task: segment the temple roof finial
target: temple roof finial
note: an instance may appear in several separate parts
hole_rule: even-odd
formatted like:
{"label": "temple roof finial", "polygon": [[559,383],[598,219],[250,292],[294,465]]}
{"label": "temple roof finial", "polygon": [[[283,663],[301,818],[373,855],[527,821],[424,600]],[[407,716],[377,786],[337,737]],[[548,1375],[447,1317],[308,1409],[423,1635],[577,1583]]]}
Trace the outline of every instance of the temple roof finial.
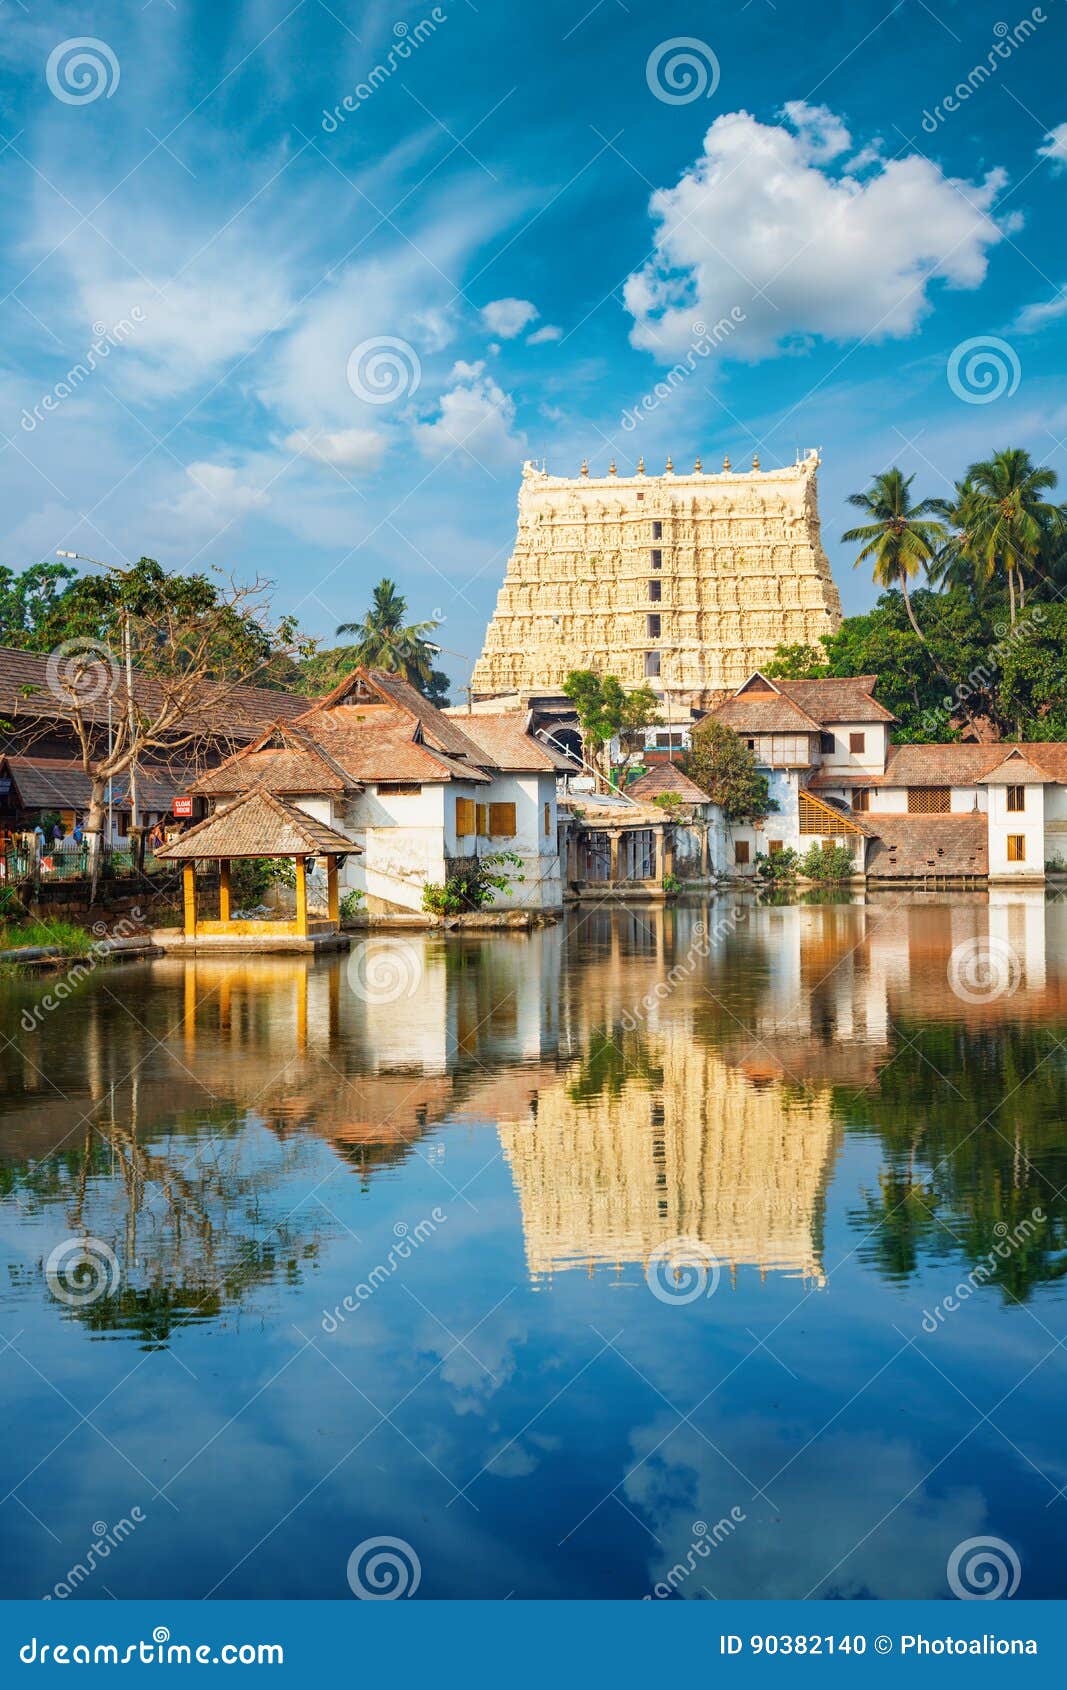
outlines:
{"label": "temple roof finial", "polygon": [[729,455],[728,453],[724,455],[723,466],[723,472],[729,472],[731,468]]}
{"label": "temple roof finial", "polygon": [[702,464],[701,457],[698,455],[695,460],[694,473],[698,474],[702,474]]}
{"label": "temple roof finial", "polygon": [[581,475],[587,478],[589,474],[588,459],[583,459],[581,467]]}
{"label": "temple roof finial", "polygon": [[760,468],[760,463],[758,453],[753,455],[752,467],[753,471],[758,471]]}
{"label": "temple roof finial", "polygon": [[673,472],[673,463],[671,455],[668,454],[665,467],[665,473],[672,474]]}
{"label": "temple roof finial", "polygon": [[609,475],[615,476],[617,472],[616,462],[613,458],[609,467]]}
{"label": "temple roof finial", "polygon": [[645,465],[643,456],[640,456],[637,465],[637,474],[643,475],[645,472]]}

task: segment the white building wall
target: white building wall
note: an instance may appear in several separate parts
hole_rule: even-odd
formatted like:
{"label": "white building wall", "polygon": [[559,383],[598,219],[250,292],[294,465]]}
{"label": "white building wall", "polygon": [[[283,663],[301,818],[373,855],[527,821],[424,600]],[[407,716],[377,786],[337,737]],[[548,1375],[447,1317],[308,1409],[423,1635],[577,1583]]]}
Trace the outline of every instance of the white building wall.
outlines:
{"label": "white building wall", "polygon": [[[885,767],[888,732],[886,723],[837,723],[828,725],[823,731],[834,736],[834,751],[820,752],[820,762],[824,773],[831,774],[841,771],[881,774]],[[849,748],[852,733],[863,734],[864,748],[862,752],[852,752]]]}
{"label": "white building wall", "polygon": [[[1043,878],[1045,859],[1044,786],[1035,784],[1025,786],[1025,810],[1021,813],[1009,812],[1007,808],[1008,787],[998,784],[989,786],[989,875],[991,879],[1030,879]],[[1008,838],[1013,835],[1021,835],[1024,840],[1024,861],[1008,861]]]}

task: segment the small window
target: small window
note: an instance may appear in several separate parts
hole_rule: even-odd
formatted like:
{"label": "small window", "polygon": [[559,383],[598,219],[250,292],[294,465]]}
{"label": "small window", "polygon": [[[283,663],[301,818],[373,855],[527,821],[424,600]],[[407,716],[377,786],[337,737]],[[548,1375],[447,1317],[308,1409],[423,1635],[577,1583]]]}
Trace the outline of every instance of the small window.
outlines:
{"label": "small window", "polygon": [[662,598],[662,582],[659,580],[650,580],[648,584],[650,601],[655,602],[660,602]]}
{"label": "small window", "polygon": [[378,781],[377,786],[378,795],[407,796],[416,796],[421,794],[422,788],[419,782],[386,781]]}
{"label": "small window", "polygon": [[1025,835],[1007,835],[1007,861],[1012,862],[1025,862]]}
{"label": "small window", "polygon": [[749,863],[750,859],[750,845],[748,840],[737,840],[735,843],[735,863],[739,865],[744,865]]}
{"label": "small window", "polygon": [[646,678],[655,678],[660,676],[660,653],[656,651],[645,652],[644,665],[644,673]]}
{"label": "small window", "polygon": [[1007,811],[1013,813],[1021,813],[1025,811],[1025,787],[1020,785],[1007,786]]}
{"label": "small window", "polygon": [[853,790],[851,806],[854,812],[867,813],[870,809],[871,788],[858,788]]}
{"label": "small window", "polygon": [[476,818],[474,801],[466,798],[457,798],[455,805],[455,819],[456,833],[458,837],[470,836],[475,833]]}
{"label": "small window", "polygon": [[754,738],[746,738],[745,743],[747,748],[752,751],[755,751],[756,747],[756,742]]}
{"label": "small window", "polygon": [[661,618],[659,614],[649,614],[646,619],[647,631],[647,637],[652,638],[659,638],[661,634]]}
{"label": "small window", "polygon": [[544,832],[547,837],[551,834],[551,803],[547,800],[544,804]]}
{"label": "small window", "polygon": [[830,733],[822,733],[820,736],[820,752],[824,755],[831,755],[835,752],[836,740],[834,734]]}
{"label": "small window", "polygon": [[784,847],[784,841],[780,839],[773,839],[768,841],[768,852],[771,856],[782,853]]}
{"label": "small window", "polygon": [[654,569],[662,569],[662,554],[661,550],[656,549],[651,551],[651,567]]}
{"label": "small window", "polygon": [[516,806],[514,802],[507,803],[490,803],[488,807],[489,814],[488,829],[489,837],[514,837],[516,833]]}
{"label": "small window", "polygon": [[638,491],[635,498],[639,501],[643,501],[645,496],[644,491]]}
{"label": "small window", "polygon": [[653,520],[652,525],[652,539],[657,540],[662,538],[662,520]]}
{"label": "small window", "polygon": [[865,751],[865,733],[861,732],[850,732],[849,737],[849,749],[851,754],[863,754]]}

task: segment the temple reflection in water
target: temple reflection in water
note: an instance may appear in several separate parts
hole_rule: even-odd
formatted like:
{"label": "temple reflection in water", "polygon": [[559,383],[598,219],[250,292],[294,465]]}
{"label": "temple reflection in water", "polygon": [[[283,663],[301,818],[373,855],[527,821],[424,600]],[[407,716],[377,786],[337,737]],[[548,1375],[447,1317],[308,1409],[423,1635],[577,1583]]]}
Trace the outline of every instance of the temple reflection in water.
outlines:
{"label": "temple reflection in water", "polygon": [[[843,1129],[852,1118],[894,1131],[892,1088],[914,1069],[913,1092],[936,1064],[911,1058],[917,1030],[958,1026],[969,1037],[1067,1016],[1067,902],[1014,891],[926,902],[915,895],[854,903],[774,906],[739,897],[691,907],[584,909],[564,924],[530,933],[448,938],[420,933],[371,937],[344,959],[170,960],[88,981],[64,1014],[79,1036],[66,1073],[58,1066],[49,1022],[22,1032],[3,1054],[7,1099],[0,1149],[16,1187],[66,1207],[68,1221],[151,1263],[155,1286],[170,1285],[177,1318],[202,1285],[221,1285],[212,1307],[318,1251],[324,1226],[318,1213],[272,1215],[269,1195],[313,1141],[323,1141],[368,1185],[424,1149],[423,1140],[442,1122],[496,1131],[518,1196],[528,1272],[540,1281],[575,1266],[621,1272],[679,1237],[698,1241],[729,1270],[750,1267],[824,1283],[823,1204]],[[975,943],[1008,960],[1002,991],[953,991],[952,958]],[[56,1173],[47,1192],[34,1170],[51,1154]],[[240,1259],[244,1278],[220,1272],[228,1258]],[[257,1204],[271,1237],[246,1220]],[[24,982],[18,989],[29,1004],[40,987]]]}

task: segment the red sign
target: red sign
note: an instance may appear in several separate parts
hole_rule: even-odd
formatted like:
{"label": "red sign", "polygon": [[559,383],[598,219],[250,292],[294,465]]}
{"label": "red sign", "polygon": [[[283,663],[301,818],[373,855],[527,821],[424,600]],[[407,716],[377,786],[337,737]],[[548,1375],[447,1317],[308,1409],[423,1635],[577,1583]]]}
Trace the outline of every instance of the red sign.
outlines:
{"label": "red sign", "polygon": [[193,813],[193,798],[189,796],[178,796],[173,801],[172,812],[175,817],[191,817]]}

